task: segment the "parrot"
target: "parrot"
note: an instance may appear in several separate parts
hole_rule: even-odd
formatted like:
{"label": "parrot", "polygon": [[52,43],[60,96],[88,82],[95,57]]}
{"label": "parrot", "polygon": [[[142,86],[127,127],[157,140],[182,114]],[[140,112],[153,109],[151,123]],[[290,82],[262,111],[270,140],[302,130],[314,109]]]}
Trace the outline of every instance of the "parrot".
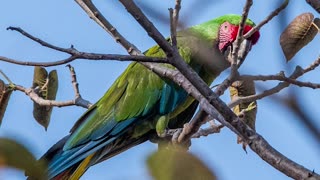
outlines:
{"label": "parrot", "polygon": [[[89,167],[108,159],[132,147],[140,144],[149,140],[154,136],[162,136],[166,129],[178,128],[189,121],[197,110],[198,102],[192,97],[181,87],[167,78],[159,76],[138,62],[132,62],[128,66],[101,98],[82,115],[71,129],[69,134],[63,138],[50,148],[40,159],[45,160],[48,164],[48,173],[49,179],[79,179],[86,171]],[[177,32],[177,48],[181,56],[190,67],[209,85],[223,71],[230,67],[230,62],[227,60],[226,53],[236,39],[242,15],[228,14]],[[157,44],[144,52],[144,56],[155,57],[166,57],[165,53]],[[253,35],[246,40],[252,46],[256,44],[260,36],[259,31],[256,31]],[[247,18],[244,28],[244,33],[250,31],[256,24],[251,20]],[[172,65],[161,63],[160,65],[164,67],[174,69]],[[166,39],[170,42],[170,38]]]}

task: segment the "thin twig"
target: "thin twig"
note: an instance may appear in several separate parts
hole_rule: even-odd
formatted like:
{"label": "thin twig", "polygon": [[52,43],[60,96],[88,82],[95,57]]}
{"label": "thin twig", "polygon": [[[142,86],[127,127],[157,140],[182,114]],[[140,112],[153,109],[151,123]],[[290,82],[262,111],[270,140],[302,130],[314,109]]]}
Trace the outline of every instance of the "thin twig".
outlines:
{"label": "thin twig", "polygon": [[178,22],[179,16],[179,12],[181,8],[181,0],[176,0],[176,2],[174,10],[171,8],[169,8],[170,16],[170,26],[171,36],[172,46],[176,48],[177,46],[177,38],[176,40],[177,31],[176,33]]}
{"label": "thin twig", "polygon": [[208,114],[202,110],[199,110],[198,112],[189,123],[184,124],[183,130],[182,131],[178,138],[178,142],[181,143],[183,143],[189,140],[190,140],[191,136],[198,131],[201,126],[202,125],[207,122],[207,120]]}
{"label": "thin twig", "polygon": [[[272,95],[279,92],[290,85],[290,82],[286,82],[286,81],[278,84],[278,85],[259,94],[243,97],[238,97],[228,104],[229,107],[232,108],[237,105],[241,103],[250,102],[261,99],[268,96]],[[294,71],[289,77],[289,79],[296,79],[301,76],[313,70],[319,66],[320,64],[320,55],[311,65],[304,69],[299,66],[296,67]]]}
{"label": "thin twig", "polygon": [[75,93],[75,99],[71,100],[64,101],[48,100],[44,99],[38,95],[37,91],[35,89],[31,88],[26,88],[20,85],[12,84],[12,86],[13,90],[17,90],[23,92],[28,96],[32,99],[31,100],[38,104],[42,106],[52,106],[59,107],[72,106],[74,105],[86,108],[88,108],[93,104],[88,101],[82,98],[79,92],[78,85],[74,69],[70,66],[70,71],[71,75],[72,83]]}
{"label": "thin twig", "polygon": [[264,81],[273,80],[284,81],[294,85],[296,85],[300,87],[308,87],[313,89],[317,89],[320,88],[320,84],[316,83],[308,82],[299,81],[295,79],[290,79],[292,78],[286,77],[283,73],[279,72],[281,73],[274,75],[241,75],[239,78],[239,80],[245,80]]}
{"label": "thin twig", "polygon": [[200,129],[190,137],[193,138],[199,138],[203,136],[207,136],[211,134],[218,133],[220,133],[220,130],[225,126],[221,125],[214,125],[216,126],[211,126],[207,128],[201,129]]}
{"label": "thin twig", "polygon": [[18,60],[1,56],[0,57],[0,61],[2,61],[14,64],[26,66],[39,66],[46,67],[62,65],[78,60],[84,61],[89,60],[107,60],[128,61],[148,62],[159,63],[167,63],[167,62],[166,58],[156,57],[138,56],[130,55],[110,54],[105,54],[91,53],[74,50],[72,53],[73,55],[65,59],[56,61],[48,62],[38,62],[28,61]]}
{"label": "thin twig", "polygon": [[85,108],[90,108],[92,106],[92,102],[91,104],[88,100],[83,99],[80,93],[79,88],[79,83],[78,83],[75,71],[75,70],[70,64],[66,66],[70,69],[69,70],[71,75],[71,81],[75,94],[75,102],[78,106],[87,107]]}
{"label": "thin twig", "polygon": [[277,9],[270,13],[270,15],[269,15],[261,22],[256,26],[251,29],[251,30],[244,35],[245,40],[246,39],[250,37],[256,32],[260,30],[262,26],[264,26],[266,24],[276,16],[284,9],[286,8],[289,2],[289,0],[284,0],[284,1]]}
{"label": "thin twig", "polygon": [[69,63],[76,60],[107,60],[130,61],[149,62],[162,63],[166,63],[168,62],[166,58],[160,57],[150,57],[134,55],[127,55],[111,54],[91,53],[78,51],[73,45],[69,48],[62,48],[51,44],[39,38],[32,35],[20,28],[16,27],[10,27],[7,29],[12,30],[18,32],[24,36],[32,40],[33,41],[38,43],[45,47],[61,52],[66,53],[70,55],[71,56],[67,58],[62,60],[51,62],[39,62],[25,61],[21,61],[1,56],[0,55],[0,60],[2,61],[20,65],[29,66],[42,66],[44,67],[55,66]]}
{"label": "thin twig", "polygon": [[[26,88],[22,86],[18,85],[14,85],[13,90],[17,90],[23,92],[28,96],[32,99],[31,100],[42,106],[51,106],[62,107],[76,105],[75,100],[61,101],[50,100],[46,100],[42,98],[36,93],[34,89],[30,88]],[[86,108],[88,107],[83,107]]]}

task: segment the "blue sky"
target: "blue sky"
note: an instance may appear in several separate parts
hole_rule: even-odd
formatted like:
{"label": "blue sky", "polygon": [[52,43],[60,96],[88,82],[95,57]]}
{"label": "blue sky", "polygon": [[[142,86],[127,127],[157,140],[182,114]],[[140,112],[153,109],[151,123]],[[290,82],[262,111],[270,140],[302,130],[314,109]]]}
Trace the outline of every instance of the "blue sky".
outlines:
{"label": "blue sky", "polygon": [[[43,61],[53,61],[67,57],[66,55],[44,48],[14,32],[6,31],[7,26],[19,26],[32,34],[58,46],[68,47],[72,44],[81,51],[106,53],[126,54],[125,50],[97,25],[91,21],[79,6],[73,1],[56,0],[52,1],[31,0],[27,1],[12,0],[3,2],[0,8],[0,55],[22,60]],[[14,92],[9,103],[0,131],[0,136],[13,138],[20,142],[30,149],[36,157],[40,157],[45,151],[66,134],[85,109],[78,107],[55,108],[52,113],[51,122],[47,132],[35,122],[32,116],[32,101],[21,92]],[[320,165],[320,150],[313,138],[289,110],[270,98],[258,101],[257,131],[274,147],[283,154],[310,169],[314,169],[319,173]],[[266,163],[250,149],[247,155],[236,142],[236,137],[230,130],[225,128],[221,133],[193,140],[191,151],[204,161],[211,169],[217,173],[219,178],[228,180],[237,179],[287,179],[287,177]],[[290,62],[286,63],[279,44],[279,37],[285,24],[301,13],[308,12],[317,13],[303,1],[291,1],[289,6],[286,10],[288,13],[287,22],[281,22],[276,18],[265,26],[261,31],[260,41],[253,49],[240,70],[244,74],[275,74],[282,70],[289,74],[296,65],[307,66],[319,56],[319,35]],[[127,179],[151,179],[145,166],[145,160],[147,155],[156,150],[157,145],[147,142],[89,169],[82,179],[110,179],[114,180]],[[80,60],[72,63],[76,70],[81,93],[84,98],[94,102],[98,100],[127,65],[129,62],[101,61],[94,62]],[[96,1],[97,6],[121,33],[143,51],[155,44],[117,1]],[[223,1],[215,1],[208,7],[194,6],[195,0],[183,1],[181,17],[188,26],[198,24],[224,14],[232,13],[241,14],[244,1],[235,0]],[[28,87],[32,85],[33,67],[26,67],[0,62],[0,67],[11,79],[15,83]],[[299,94],[299,98],[303,101],[303,110],[309,113],[319,127],[320,121],[317,117],[318,111],[317,104],[320,100],[319,91],[306,88],[290,87]],[[58,100],[68,100],[74,97],[68,69],[64,65],[56,67],[51,67],[47,70],[57,69],[59,74],[59,83]],[[253,20],[258,23],[274,9],[279,1],[271,0],[269,1],[255,1],[249,16]],[[157,12],[168,15],[168,8],[174,6],[174,0],[168,1],[144,1]],[[18,170],[0,170],[0,179],[24,179],[23,173]],[[161,22],[155,17],[150,18],[165,36],[169,36],[169,29],[168,24]],[[319,82],[319,69],[305,76],[301,80]],[[221,82],[228,73],[224,73],[215,83]],[[269,82],[262,85],[271,87],[278,82]],[[289,90],[282,91],[281,96],[288,96]],[[228,103],[229,99],[226,94],[223,98]]]}

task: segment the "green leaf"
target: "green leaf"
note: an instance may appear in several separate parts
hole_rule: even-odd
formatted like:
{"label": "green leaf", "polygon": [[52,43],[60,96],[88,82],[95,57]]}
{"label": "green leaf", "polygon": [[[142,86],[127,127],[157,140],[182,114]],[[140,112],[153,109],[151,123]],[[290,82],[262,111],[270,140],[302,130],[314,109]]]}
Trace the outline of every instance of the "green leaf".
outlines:
{"label": "green leaf", "polygon": [[45,169],[45,163],[43,162],[37,162],[37,161],[33,155],[23,146],[16,142],[12,140],[4,138],[0,138],[0,167],[8,167],[20,169],[25,171],[27,175],[38,179],[48,179],[45,177],[47,177]]}
{"label": "green leaf", "polygon": [[58,88],[58,77],[57,72],[58,71],[54,70],[50,72],[49,75],[48,89],[47,94],[47,99],[51,100],[55,100]]}
{"label": "green leaf", "polygon": [[0,126],[2,122],[2,118],[3,119],[8,103],[8,102],[12,93],[12,89],[7,85],[0,79]]}
{"label": "green leaf", "polygon": [[41,97],[46,98],[47,82],[47,78],[48,74],[45,68],[36,66],[34,69],[34,73],[33,82],[32,88],[38,88],[41,95]]}
{"label": "green leaf", "polygon": [[[58,78],[57,71],[55,70],[51,71],[48,76],[47,72],[44,68],[40,67],[35,67],[34,72],[33,85],[32,87],[36,89],[38,92],[39,96],[46,100],[55,100],[57,92],[58,86]],[[33,115],[37,122],[41,125],[47,130],[50,120],[53,107],[49,106],[42,106],[36,103],[34,103]]]}
{"label": "green leaf", "polygon": [[318,29],[320,23],[318,18],[314,19],[314,17],[312,13],[303,13],[295,18],[287,27],[282,33],[280,37],[280,44],[281,46],[287,61],[291,60],[297,52],[305,46],[311,41],[312,41],[318,32],[319,27]]}
{"label": "green leaf", "polygon": [[188,152],[179,148],[175,149],[163,149],[156,152],[149,156],[147,160],[147,163],[149,171],[155,180],[175,180],[179,179],[186,180],[193,180],[197,179],[206,180],[215,180],[216,178],[213,172],[211,172],[207,166],[195,156]]}

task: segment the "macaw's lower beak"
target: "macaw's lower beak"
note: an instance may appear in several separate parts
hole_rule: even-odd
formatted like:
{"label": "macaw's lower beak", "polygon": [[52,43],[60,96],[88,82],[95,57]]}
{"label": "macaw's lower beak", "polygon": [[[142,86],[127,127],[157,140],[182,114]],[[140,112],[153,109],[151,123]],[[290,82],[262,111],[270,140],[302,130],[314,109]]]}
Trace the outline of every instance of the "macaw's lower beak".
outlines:
{"label": "macaw's lower beak", "polygon": [[[241,42],[240,47],[238,53],[237,61],[237,65],[239,68],[244,61],[247,55],[251,49],[252,48],[252,44],[251,40],[248,40],[246,39]],[[231,63],[232,59],[232,51],[233,51],[235,46],[235,42],[233,42],[227,49],[224,53],[225,56],[230,63]]]}
{"label": "macaw's lower beak", "polygon": [[247,55],[251,49],[252,47],[252,41],[250,40],[245,39],[240,45],[240,50],[239,48],[237,63],[238,67],[240,67],[240,66],[244,61]]}

